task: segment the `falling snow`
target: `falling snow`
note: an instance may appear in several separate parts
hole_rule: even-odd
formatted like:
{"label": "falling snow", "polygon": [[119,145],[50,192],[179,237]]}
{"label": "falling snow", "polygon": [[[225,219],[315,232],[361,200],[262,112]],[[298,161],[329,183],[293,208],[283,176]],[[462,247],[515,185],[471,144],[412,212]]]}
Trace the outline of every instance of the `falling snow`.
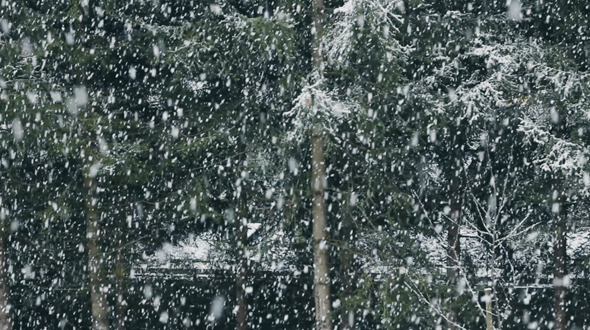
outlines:
{"label": "falling snow", "polygon": [[590,203],[590,5],[584,0],[419,0],[248,1],[136,0],[0,0],[0,329],[489,329],[590,329]]}

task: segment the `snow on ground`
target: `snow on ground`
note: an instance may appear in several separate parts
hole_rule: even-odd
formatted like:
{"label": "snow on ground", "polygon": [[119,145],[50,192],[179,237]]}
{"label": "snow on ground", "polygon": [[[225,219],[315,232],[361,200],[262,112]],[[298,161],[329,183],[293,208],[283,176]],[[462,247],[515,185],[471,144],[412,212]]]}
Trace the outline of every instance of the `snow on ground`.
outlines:
{"label": "snow on ground", "polygon": [[[230,242],[212,232],[205,232],[197,235],[191,234],[176,245],[166,243],[152,255],[145,255],[143,259],[136,267],[137,273],[146,276],[156,276],[176,270],[196,271],[200,273],[213,270],[230,270],[234,265],[233,258],[231,252]],[[289,244],[289,237],[285,231],[279,230],[264,231],[261,223],[249,223],[247,233],[252,248],[247,251],[249,259],[264,270],[273,272],[296,271],[293,262],[295,255]],[[252,236],[255,234],[262,235],[267,239]]]}
{"label": "snow on ground", "polygon": [[[151,256],[145,256],[138,268],[144,276],[156,276],[168,270],[190,270],[200,272],[215,270],[229,270],[233,267],[232,256],[226,251],[232,251],[226,246],[216,244],[230,244],[226,241],[221,243],[220,238],[209,231],[198,235],[191,234],[177,245],[165,244]],[[287,234],[282,230],[265,231],[261,223],[248,223],[248,237],[255,238],[248,255],[249,259],[266,271],[277,272],[298,272],[297,268],[294,264],[294,252],[291,248]],[[477,272],[478,277],[487,277],[493,274],[490,268],[490,256],[484,243],[478,236],[476,231],[464,227],[461,231],[461,243],[463,259],[467,258],[481,270]],[[415,238],[428,260],[444,271],[446,264],[446,233],[443,232],[436,237],[427,237],[422,234],[417,234]],[[590,254],[590,228],[582,228],[568,234],[567,239],[567,252],[569,256],[578,256]],[[405,266],[388,264],[377,256],[367,262],[361,269],[373,274],[384,274],[392,271],[392,267],[404,273],[409,271],[410,264]],[[537,247],[524,244],[519,244],[515,258],[528,258],[536,253]],[[368,245],[363,247],[362,239],[359,239],[359,249],[371,249]],[[252,237],[259,234],[258,238]],[[548,233],[547,239],[551,239]]]}

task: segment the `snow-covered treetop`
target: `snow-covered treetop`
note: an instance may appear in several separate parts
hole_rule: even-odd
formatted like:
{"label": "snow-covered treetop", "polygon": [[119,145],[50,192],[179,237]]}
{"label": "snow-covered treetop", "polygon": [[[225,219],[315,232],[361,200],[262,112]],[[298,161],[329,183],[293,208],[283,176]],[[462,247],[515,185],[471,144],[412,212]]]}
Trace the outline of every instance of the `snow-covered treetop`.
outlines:
{"label": "snow-covered treetop", "polygon": [[[588,97],[590,77],[587,73],[579,72],[568,63],[559,60],[557,53],[559,51],[539,41],[520,38],[498,42],[495,36],[480,34],[470,42],[468,49],[440,65],[432,74],[416,84],[415,89],[430,94],[436,94],[433,87],[448,93],[443,97],[425,96],[433,104],[432,109],[435,114],[442,115],[453,113],[461,120],[473,125],[477,122],[495,121],[499,109],[513,108],[513,117],[519,121],[518,131],[524,133],[528,140],[545,146],[544,152],[540,153],[533,161],[544,171],[554,171],[558,169],[565,173],[582,175],[580,170],[586,161],[588,152],[582,144],[574,141],[571,137],[557,136],[552,127],[560,121],[560,116],[567,116],[568,127],[579,126],[590,118],[588,110],[590,103]],[[456,77],[452,86],[441,86],[439,82],[450,77]],[[466,67],[475,65],[480,69],[470,71],[469,76],[461,76]],[[482,130],[481,134],[485,134],[485,126],[474,125]],[[574,133],[583,135],[583,129]],[[474,148],[479,147],[476,142]]]}
{"label": "snow-covered treetop", "polygon": [[296,129],[288,135],[288,140],[296,140],[302,137],[303,133],[309,129],[320,120],[327,130],[331,130],[334,123],[342,119],[344,115],[351,114],[358,105],[352,102],[341,101],[336,93],[325,88],[325,82],[316,71],[309,80],[315,80],[315,83],[303,87],[300,94],[295,98],[293,108],[284,115],[294,118],[294,124]]}
{"label": "snow-covered treetop", "polygon": [[[351,63],[350,57],[355,50],[356,45],[359,41],[359,34],[369,34],[377,38],[384,55],[383,63],[392,63],[401,59],[406,50],[400,44],[396,36],[404,20],[401,14],[404,10],[402,1],[362,0],[350,0],[342,6],[335,9],[331,20],[325,25],[325,31],[321,44],[321,49],[324,56],[326,66],[334,69],[345,68]],[[359,86],[351,86],[345,95],[329,88],[323,73],[317,71],[322,69],[316,68],[307,78],[300,93],[294,100],[294,107],[284,115],[294,118],[296,130],[287,138],[291,140],[302,136],[302,133],[320,120],[328,131],[334,131],[335,125],[347,115],[354,113],[362,107],[359,98],[367,98],[367,93]]]}
{"label": "snow-covered treetop", "polygon": [[342,6],[334,10],[336,18],[326,34],[323,46],[325,50],[327,59],[330,64],[336,67],[345,66],[349,64],[349,57],[353,47],[355,30],[364,28],[373,29],[372,33],[378,34],[380,42],[391,54],[388,60],[391,60],[399,54],[403,48],[394,36],[394,34],[399,32],[404,20],[401,14],[404,10],[402,1],[397,0],[393,1],[373,0],[349,0]]}

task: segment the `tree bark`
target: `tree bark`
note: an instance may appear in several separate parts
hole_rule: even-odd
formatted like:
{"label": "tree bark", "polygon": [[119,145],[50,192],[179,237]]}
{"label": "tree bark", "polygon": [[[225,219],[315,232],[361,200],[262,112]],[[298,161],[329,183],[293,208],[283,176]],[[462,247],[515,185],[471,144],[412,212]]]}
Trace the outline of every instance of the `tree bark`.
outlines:
{"label": "tree bark", "polygon": [[3,224],[0,223],[0,329],[12,330],[12,321],[10,315],[10,305],[8,299],[8,288],[7,281],[8,279],[6,271],[7,270],[6,259],[6,251],[5,247],[4,242],[6,231]]}
{"label": "tree bark", "polygon": [[84,185],[86,189],[86,210],[87,232],[87,243],[89,263],[88,268],[90,280],[91,311],[92,315],[92,330],[109,330],[109,314],[107,306],[107,299],[106,294],[103,290],[103,286],[105,282],[105,270],[104,270],[102,253],[99,242],[100,228],[99,222],[100,218],[100,213],[97,207],[96,191],[97,191],[96,181],[85,173],[84,178]]}
{"label": "tree bark", "polygon": [[567,257],[566,244],[566,234],[567,230],[566,221],[566,212],[564,202],[565,202],[563,194],[555,203],[559,203],[559,211],[555,212],[553,217],[555,237],[553,245],[554,253],[554,283],[555,295],[554,299],[555,307],[555,330],[563,330],[567,329],[566,294],[566,286],[567,270],[566,261]]}
{"label": "tree bark", "polygon": [[313,221],[313,240],[314,262],[314,284],[316,315],[316,329],[321,330],[332,330],[330,290],[329,261],[327,250],[327,222],[326,205],[324,195],[326,175],[326,170],[323,147],[323,141],[321,133],[318,128],[314,128],[312,134],[311,140],[312,154],[312,175],[313,205],[312,209]]}
{"label": "tree bark", "polygon": [[491,288],[486,288],[485,290],[485,294],[489,297],[489,301],[486,302],[486,330],[494,330],[493,323],[493,311],[492,296],[493,292]]}
{"label": "tree bark", "polygon": [[[566,295],[567,291],[566,285],[567,273],[567,266],[566,261],[567,257],[566,244],[567,223],[566,194],[564,183],[564,174],[559,171],[554,174],[553,206],[551,206],[553,215],[554,237],[553,247],[554,251],[554,298],[555,330],[566,330],[567,326]],[[565,135],[567,128],[567,112],[563,108],[558,110],[559,115],[556,121],[554,121],[553,127],[556,138],[562,139]]]}
{"label": "tree bark", "polygon": [[248,212],[246,194],[242,186],[238,200],[236,228],[235,230],[238,247],[237,256],[236,283],[237,315],[237,330],[247,330],[248,328],[247,318],[248,308],[245,291],[247,274],[248,261],[247,250],[248,243],[247,239],[247,216]]}
{"label": "tree bark", "polygon": [[[353,277],[354,270],[353,269],[353,259],[350,250],[349,252],[350,246],[345,239],[342,243],[343,246],[340,251],[340,259],[342,270],[342,290],[341,299],[344,304],[351,298],[353,290],[352,286],[354,278]],[[341,330],[347,330],[354,329],[355,327],[353,315],[351,316],[343,314],[342,313],[340,326],[338,328]]]}
{"label": "tree bark", "polygon": [[[116,312],[116,327],[118,330],[122,330],[126,329],[126,324],[127,302],[125,299],[126,283],[128,271],[128,267],[123,253],[123,248],[119,248],[117,251],[116,264],[115,274],[116,288],[116,295],[117,293],[115,310]],[[122,245],[122,241],[120,239],[118,244]]]}
{"label": "tree bark", "polygon": [[[316,320],[316,329],[321,330],[332,330],[331,305],[330,289],[329,262],[327,250],[327,223],[326,204],[324,196],[326,173],[326,168],[324,156],[322,131],[321,125],[317,125],[312,129],[311,140],[311,146],[312,158],[311,162],[312,172],[312,180],[313,202],[312,210],[313,226],[314,277],[315,312]],[[312,6],[313,10],[313,61],[314,67],[318,72],[321,78],[323,70],[323,53],[321,44],[322,40],[324,19],[324,0],[313,0]],[[312,99],[311,106],[315,106]]]}
{"label": "tree bark", "polygon": [[324,0],[313,0],[313,33],[314,37],[313,44],[313,63],[315,68],[320,72],[323,70],[323,53],[321,47],[321,43],[323,34],[324,12]]}
{"label": "tree bark", "polygon": [[[349,190],[350,193],[345,202],[344,213],[342,223],[342,227],[340,231],[340,238],[342,242],[342,247],[340,248],[339,255],[342,273],[342,280],[341,299],[343,306],[348,306],[347,302],[351,299],[353,293],[355,276],[354,263],[354,256],[351,250],[350,242],[354,239],[354,231],[352,215],[351,194],[353,190]],[[349,314],[342,313],[340,323],[337,328],[341,330],[346,330],[355,329],[354,315],[352,311],[348,311]],[[343,312],[347,311],[343,308]]]}
{"label": "tree bark", "polygon": [[[451,214],[451,220],[448,228],[447,237],[447,241],[448,245],[447,250],[447,281],[451,288],[452,292],[451,293],[453,299],[455,295],[455,291],[459,274],[460,248],[460,228],[462,220],[462,204],[461,183],[459,171],[456,171],[455,176],[451,181],[451,187],[450,191],[451,197],[450,204]],[[448,317],[448,329],[456,329],[458,318],[457,312],[452,305]]]}

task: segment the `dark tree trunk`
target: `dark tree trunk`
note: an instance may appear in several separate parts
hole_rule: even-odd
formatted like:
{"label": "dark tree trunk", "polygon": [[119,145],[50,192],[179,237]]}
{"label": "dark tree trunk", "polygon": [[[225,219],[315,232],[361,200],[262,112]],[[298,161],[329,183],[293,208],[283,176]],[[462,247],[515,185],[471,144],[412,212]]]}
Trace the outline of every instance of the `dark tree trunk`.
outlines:
{"label": "dark tree trunk", "polygon": [[[555,293],[554,300],[555,330],[567,330],[567,325],[566,296],[567,292],[566,286],[567,268],[566,259],[567,261],[566,241],[567,225],[566,190],[564,184],[564,174],[558,171],[554,176],[553,202],[552,209],[553,215],[554,237],[553,250],[554,248],[554,283]],[[563,109],[561,109],[559,116],[553,126],[555,136],[560,139],[564,137],[567,127],[567,112]]]}
{"label": "dark tree trunk", "polygon": [[[235,270],[236,300],[237,313],[236,314],[237,330],[248,330],[248,306],[246,294],[248,263],[248,238],[247,234],[248,228],[247,226],[249,213],[246,186],[242,180],[242,184],[236,187],[237,195],[235,209],[236,215],[234,233],[234,237],[237,247],[235,254],[235,260],[236,266]],[[240,153],[239,159],[240,165],[238,169],[244,169],[246,162],[246,145],[241,141],[238,146]]]}
{"label": "dark tree trunk", "polygon": [[564,282],[567,274],[566,259],[567,255],[566,250],[566,226],[565,221],[559,221],[555,226],[554,257],[554,261],[555,267],[554,271],[555,291],[555,312],[556,330],[565,330],[567,327],[566,298],[565,300],[566,292],[566,283]]}
{"label": "dark tree trunk", "polygon": [[[115,276],[116,286],[116,327],[118,330],[122,330],[126,329],[126,324],[127,302],[125,299],[126,288],[126,284],[128,273],[128,267],[124,255],[123,248],[119,248],[117,251],[116,262]],[[120,240],[119,242],[120,246],[122,243]]]}
{"label": "dark tree trunk", "polygon": [[447,281],[451,288],[452,302],[448,317],[448,329],[457,329],[456,325],[458,321],[458,314],[453,304],[456,293],[456,286],[459,275],[460,259],[460,230],[462,219],[462,204],[461,181],[459,177],[459,171],[456,171],[455,176],[451,181],[451,187],[450,192],[451,196],[450,201],[450,221],[447,234]]}
{"label": "dark tree trunk", "polygon": [[238,246],[237,255],[236,284],[237,314],[237,330],[247,330],[248,328],[247,318],[248,308],[245,289],[246,287],[248,260],[247,249],[248,245],[247,232],[247,217],[248,213],[246,193],[242,187],[242,190],[239,197],[237,211],[237,218],[235,232]]}
{"label": "dark tree trunk", "polygon": [[[341,302],[342,300],[344,306],[348,306],[347,302],[351,299],[354,289],[355,272],[354,267],[354,255],[351,249],[350,242],[354,240],[354,231],[352,215],[352,208],[350,196],[348,196],[345,205],[340,238],[342,245],[339,252],[339,256],[342,274]],[[343,330],[348,330],[355,329],[354,314],[342,314],[338,329]]]}
{"label": "dark tree trunk", "polygon": [[0,329],[4,329],[8,330],[12,329],[12,324],[10,314],[10,307],[8,299],[8,290],[7,279],[8,279],[6,271],[7,270],[6,261],[6,251],[4,242],[5,238],[6,231],[4,228],[3,224],[0,223]]}
{"label": "dark tree trunk", "polygon": [[[341,301],[345,303],[351,298],[353,291],[353,287],[352,287],[354,278],[353,277],[354,272],[353,267],[353,257],[349,249],[349,245],[345,238],[343,242],[343,247],[340,252],[340,259],[342,270],[342,286]],[[354,320],[349,319],[349,315],[342,315],[341,322],[339,328],[341,330],[348,330],[355,329]]]}
{"label": "dark tree trunk", "polygon": [[92,329],[97,330],[109,330],[109,314],[107,304],[107,297],[103,290],[105,282],[105,275],[102,252],[100,248],[99,238],[100,232],[100,213],[97,206],[96,191],[97,190],[96,181],[85,173],[84,180],[84,185],[86,189],[86,211],[87,233],[87,243],[89,263],[88,268],[90,280],[91,311],[92,313]]}
{"label": "dark tree trunk", "polygon": [[567,258],[566,245],[566,238],[567,228],[566,217],[567,213],[565,207],[565,197],[562,193],[554,203],[558,203],[554,207],[553,226],[554,224],[554,235],[555,235],[553,244],[554,254],[554,282],[555,296],[554,300],[555,306],[555,330],[563,330],[567,329],[566,294],[566,285],[567,269],[566,262]]}

